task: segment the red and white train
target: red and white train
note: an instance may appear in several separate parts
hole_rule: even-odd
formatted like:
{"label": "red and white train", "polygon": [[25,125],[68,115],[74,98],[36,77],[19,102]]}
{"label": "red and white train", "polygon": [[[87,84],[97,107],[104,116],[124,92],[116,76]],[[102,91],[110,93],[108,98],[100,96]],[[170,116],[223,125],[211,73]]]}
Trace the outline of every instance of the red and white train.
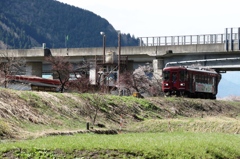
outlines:
{"label": "red and white train", "polygon": [[178,66],[174,66],[172,67],[167,67],[163,69],[162,91],[167,95],[187,96],[190,97],[197,98],[216,99],[216,97],[218,90],[218,85],[221,79],[221,74],[220,74],[215,71],[206,70],[191,68]]}

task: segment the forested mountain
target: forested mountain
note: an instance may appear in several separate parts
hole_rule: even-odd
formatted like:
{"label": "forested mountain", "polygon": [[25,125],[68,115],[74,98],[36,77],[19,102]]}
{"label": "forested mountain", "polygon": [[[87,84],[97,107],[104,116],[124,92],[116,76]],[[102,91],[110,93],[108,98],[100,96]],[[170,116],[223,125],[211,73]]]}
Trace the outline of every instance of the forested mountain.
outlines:
{"label": "forested mountain", "polygon": [[[105,32],[106,36],[106,46],[117,46],[118,43],[117,32],[107,20],[89,11],[62,3],[55,0],[0,0],[0,49],[13,48],[30,48],[42,46],[42,43],[46,43],[48,48],[62,48],[67,47],[71,48],[90,47],[98,47],[102,46],[102,37],[100,34],[101,31]],[[134,46],[138,45],[138,39],[137,39],[129,34],[122,34],[122,46]]]}

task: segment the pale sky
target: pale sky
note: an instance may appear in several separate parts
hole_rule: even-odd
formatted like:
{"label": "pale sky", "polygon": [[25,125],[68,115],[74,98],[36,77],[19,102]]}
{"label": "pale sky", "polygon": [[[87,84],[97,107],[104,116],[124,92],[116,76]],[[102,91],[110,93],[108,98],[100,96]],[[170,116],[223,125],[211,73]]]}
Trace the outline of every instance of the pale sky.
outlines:
{"label": "pale sky", "polygon": [[238,27],[240,26],[239,21],[240,14],[239,9],[240,0],[168,0],[123,0],[119,1],[113,0],[58,0],[58,1],[72,5],[87,10],[91,11],[96,14],[109,21],[116,30],[121,30],[122,33],[129,33],[136,37],[159,36],[189,35],[206,34],[213,34],[224,33],[224,28]]}

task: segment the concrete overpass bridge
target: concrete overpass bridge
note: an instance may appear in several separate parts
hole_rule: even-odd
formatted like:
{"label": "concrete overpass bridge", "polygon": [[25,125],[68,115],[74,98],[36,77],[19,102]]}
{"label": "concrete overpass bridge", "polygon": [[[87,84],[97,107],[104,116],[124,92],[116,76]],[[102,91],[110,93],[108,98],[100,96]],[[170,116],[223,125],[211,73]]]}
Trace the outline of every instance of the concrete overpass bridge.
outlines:
{"label": "concrete overpass bridge", "polygon": [[190,35],[186,36],[176,36],[154,37],[140,37],[140,45],[132,47],[114,47],[82,48],[72,48],[50,49],[43,48],[33,49],[18,49],[0,50],[0,54],[5,54],[12,56],[24,57],[27,62],[27,75],[33,75],[42,76],[42,74],[50,72],[50,65],[44,61],[44,57],[51,53],[54,56],[69,56],[70,61],[74,62],[92,59],[96,56],[103,56],[103,49],[106,52],[112,51],[118,54],[120,49],[121,56],[128,56],[129,64],[127,69],[133,69],[138,67],[138,65],[143,65],[147,63],[153,63],[154,71],[160,73],[166,64],[176,65],[190,65],[197,64],[202,66],[216,69],[218,71],[240,71],[240,28],[227,28],[223,34]]}

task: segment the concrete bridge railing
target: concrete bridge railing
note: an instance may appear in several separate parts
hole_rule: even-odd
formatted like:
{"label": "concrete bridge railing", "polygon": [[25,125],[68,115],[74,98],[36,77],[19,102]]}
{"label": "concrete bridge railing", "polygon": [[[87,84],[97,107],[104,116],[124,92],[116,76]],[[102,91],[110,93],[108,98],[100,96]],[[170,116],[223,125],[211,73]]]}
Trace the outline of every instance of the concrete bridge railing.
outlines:
{"label": "concrete bridge railing", "polygon": [[152,46],[177,45],[184,45],[203,44],[209,44],[224,43],[225,35],[223,34],[208,34],[206,35],[192,35],[174,36],[169,36],[151,37],[140,37],[140,46]]}
{"label": "concrete bridge railing", "polygon": [[224,34],[212,34],[194,35],[190,35],[172,36],[168,36],[148,37],[139,37],[140,41],[139,46],[158,46],[177,45],[185,45],[204,44],[215,44],[222,43],[220,44],[226,43],[224,44],[233,43],[239,43],[240,46],[240,28],[226,28]]}
{"label": "concrete bridge railing", "polygon": [[[140,42],[139,46],[155,46],[174,45],[186,45],[203,44],[210,44],[225,43],[226,38],[228,39],[230,38],[230,34],[228,34],[227,38],[225,34],[207,34],[203,35],[192,35],[174,36],[169,36],[151,37],[140,37]],[[233,35],[232,33],[232,39],[236,44],[239,40],[238,33],[234,33]]]}

